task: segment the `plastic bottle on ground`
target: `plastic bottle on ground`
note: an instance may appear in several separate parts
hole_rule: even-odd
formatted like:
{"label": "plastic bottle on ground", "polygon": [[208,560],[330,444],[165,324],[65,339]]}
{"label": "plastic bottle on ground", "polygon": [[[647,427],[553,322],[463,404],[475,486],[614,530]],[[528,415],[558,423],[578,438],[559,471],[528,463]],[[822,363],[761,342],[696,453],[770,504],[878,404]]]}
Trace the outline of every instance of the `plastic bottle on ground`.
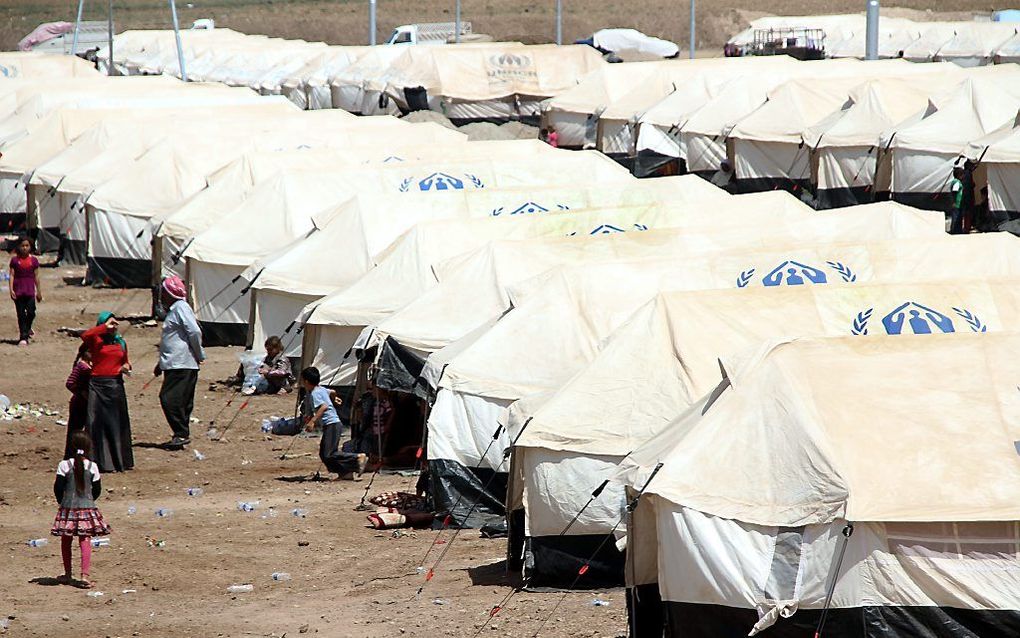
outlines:
{"label": "plastic bottle on ground", "polygon": [[154,513],[157,517],[166,518],[172,516],[173,511],[168,508],[157,508]]}
{"label": "plastic bottle on ground", "polygon": [[195,460],[200,461],[204,460],[206,456],[196,449],[193,449],[193,452]]}
{"label": "plastic bottle on ground", "polygon": [[609,606],[611,602],[607,601],[605,601],[597,598],[593,600],[592,605],[598,607]]}
{"label": "plastic bottle on ground", "polygon": [[92,547],[106,547],[110,545],[110,539],[107,537],[97,537],[90,540]]}
{"label": "plastic bottle on ground", "polygon": [[291,580],[290,574],[285,572],[274,572],[271,576],[273,581],[287,581]]}
{"label": "plastic bottle on ground", "polygon": [[228,587],[227,589],[229,593],[247,593],[251,592],[255,589],[252,584],[248,584],[236,585],[236,584]]}
{"label": "plastic bottle on ground", "polygon": [[300,508],[296,508],[291,510],[291,514],[295,517],[306,518],[309,512],[305,509]]}
{"label": "plastic bottle on ground", "polygon": [[44,546],[48,544],[48,539],[44,538],[35,539],[29,540],[27,544],[32,547],[40,547]]}
{"label": "plastic bottle on ground", "polygon": [[190,487],[186,489],[187,495],[194,497],[201,496],[204,492],[202,488],[198,487]]}
{"label": "plastic bottle on ground", "polygon": [[251,512],[256,510],[259,504],[259,501],[241,501],[237,502],[237,510],[245,512]]}
{"label": "plastic bottle on ground", "polygon": [[127,514],[130,516],[136,514],[137,510],[136,506],[132,504],[128,506],[127,510]]}
{"label": "plastic bottle on ground", "polygon": [[96,598],[100,597],[104,595],[104,593],[100,591],[91,591],[87,593],[87,596],[92,598]]}

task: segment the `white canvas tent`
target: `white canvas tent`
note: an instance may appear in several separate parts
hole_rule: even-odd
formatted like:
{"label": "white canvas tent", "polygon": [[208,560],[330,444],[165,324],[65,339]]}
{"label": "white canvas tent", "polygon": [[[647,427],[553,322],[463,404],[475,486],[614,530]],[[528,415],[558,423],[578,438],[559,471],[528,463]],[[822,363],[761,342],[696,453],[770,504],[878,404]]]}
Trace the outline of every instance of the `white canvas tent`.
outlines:
{"label": "white canvas tent", "polygon": [[300,108],[312,110],[333,108],[328,81],[348,68],[362,56],[371,51],[372,47],[344,46],[342,47],[331,47],[320,56],[310,61],[302,68],[289,74],[281,86],[282,93]]}
{"label": "white canvas tent", "polygon": [[[726,379],[699,408],[690,410],[624,460],[616,477],[633,491],[645,489],[627,525],[631,585],[637,586],[631,626],[649,635],[664,631],[699,636],[814,632],[829,600],[828,627],[877,638],[911,634],[1012,636],[1020,625],[1020,572],[1016,568],[1019,475],[1016,471],[1017,392],[1012,382],[1020,373],[1013,353],[1020,343],[1016,334],[776,340],[744,360],[722,361]],[[969,374],[947,375],[947,362]]]}
{"label": "white canvas tent", "polygon": [[509,119],[536,118],[539,114],[539,102],[568,90],[587,75],[597,70],[605,64],[597,50],[584,45],[522,45],[515,43],[488,43],[467,47],[411,47],[391,63],[386,75],[386,94],[403,110],[418,110],[424,107],[442,113],[455,122],[485,121],[504,121]]}
{"label": "white canvas tent", "polygon": [[[337,204],[354,196],[359,191],[396,194],[425,193],[519,186],[545,183],[551,170],[574,170],[593,182],[609,179],[630,180],[629,175],[614,163],[598,154],[563,153],[555,159],[540,156],[514,162],[501,160],[495,157],[458,159],[455,152],[449,152],[442,158],[332,174],[331,183],[344,189],[345,197],[332,203]],[[199,282],[194,299],[204,311],[196,313],[200,321],[212,331],[223,334],[223,343],[246,343],[250,309],[249,297],[239,294],[244,285],[237,277],[252,262],[284,247],[299,236],[268,237],[255,243],[257,250],[240,252],[237,257],[224,258],[201,257],[196,252],[197,240],[183,253],[188,259],[189,280]],[[224,231],[237,233],[236,226],[231,228],[224,219],[221,223]],[[214,304],[207,302],[211,294],[219,294],[219,300]],[[275,249],[269,250],[264,241],[275,242]],[[247,231],[262,233],[251,224]],[[216,244],[211,240],[206,243],[211,248]],[[238,240],[228,242],[235,247]],[[210,267],[199,264],[206,261]]]}
{"label": "white canvas tent", "polygon": [[982,184],[987,187],[987,198],[988,208],[993,218],[1001,220],[1020,217],[1020,108],[1017,116],[1002,127],[986,136],[970,143],[964,154],[977,164],[976,179],[979,192]]}
{"label": "white canvas tent", "polygon": [[391,63],[404,52],[404,46],[377,46],[372,48],[347,67],[329,78],[329,88],[332,107],[361,115],[395,114],[399,112],[395,105],[385,94],[385,75]]}
{"label": "white canvas tent", "polygon": [[[521,215],[540,215],[545,212],[583,208],[594,202],[600,205],[635,205],[655,202],[698,201],[707,203],[712,197],[726,197],[725,193],[697,178],[681,177],[668,179],[635,182],[615,187],[582,185],[567,187],[547,185],[507,189],[488,189],[440,193],[398,194],[362,193],[342,206],[344,210],[320,231],[281,255],[272,256],[251,265],[244,274],[245,279],[252,280],[251,320],[249,327],[249,346],[258,348],[268,336],[288,333],[286,354],[300,356],[302,345],[292,324],[301,314],[302,308],[328,294],[350,285],[376,265],[384,250],[400,235],[416,224],[432,220],[486,218]],[[471,148],[510,158],[500,149],[508,146],[506,142],[474,142]],[[336,255],[328,269],[317,267],[323,253]],[[525,142],[522,149],[532,146]]]}
{"label": "white canvas tent", "polygon": [[[532,395],[512,406],[508,426],[511,438],[528,422],[514,454],[509,497],[511,508],[525,508],[526,533],[531,536],[555,535],[579,509],[622,452],[642,443],[710,390],[720,377],[715,358],[756,340],[781,335],[820,334],[883,334],[897,330],[906,334],[924,330],[902,319],[919,316],[934,332],[1009,329],[1017,310],[1008,284],[996,284],[993,293],[972,281],[946,285],[965,264],[988,254],[988,270],[970,275],[1011,283],[1020,262],[1013,253],[1017,240],[1002,235],[956,239],[902,241],[855,245],[824,245],[727,260],[711,264],[735,273],[733,288],[752,288],[761,275],[766,285],[757,289],[698,293],[668,292],[636,314],[607,341],[590,363],[555,391]],[[768,284],[768,273],[786,271],[785,264],[830,270],[837,263],[855,274],[848,286]],[[622,494],[618,491],[580,518],[576,534],[607,534]],[[588,449],[578,436],[600,441],[598,450]],[[928,310],[917,314],[906,298],[918,300]],[[538,469],[541,463],[554,463],[558,469]],[[550,509],[551,493],[561,505]],[[550,566],[535,566],[551,577]],[[673,340],[661,348],[656,339]],[[893,282],[921,282],[906,286]],[[561,487],[553,491],[547,480]]]}

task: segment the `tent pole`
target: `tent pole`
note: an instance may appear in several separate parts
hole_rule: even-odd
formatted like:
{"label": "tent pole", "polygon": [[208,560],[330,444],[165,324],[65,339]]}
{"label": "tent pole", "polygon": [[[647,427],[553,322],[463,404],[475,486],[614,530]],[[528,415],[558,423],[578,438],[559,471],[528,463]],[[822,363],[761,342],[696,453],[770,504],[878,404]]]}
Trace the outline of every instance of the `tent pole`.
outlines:
{"label": "tent pole", "polygon": [[696,0],[690,0],[689,17],[689,58],[694,60],[696,45],[695,39],[696,19]]}
{"label": "tent pole", "polygon": [[113,77],[114,73],[113,27],[113,0],[109,0],[108,5],[108,44],[109,60],[108,75]]}
{"label": "tent pole", "polygon": [[84,0],[79,0],[78,4],[76,21],[75,22],[72,45],[71,55],[76,55],[79,36],[79,31],[83,10]]}
{"label": "tent pole", "polygon": [[187,82],[188,80],[186,72],[185,64],[180,34],[178,18],[175,0],[169,0],[173,27],[175,38],[180,72],[182,81]]}

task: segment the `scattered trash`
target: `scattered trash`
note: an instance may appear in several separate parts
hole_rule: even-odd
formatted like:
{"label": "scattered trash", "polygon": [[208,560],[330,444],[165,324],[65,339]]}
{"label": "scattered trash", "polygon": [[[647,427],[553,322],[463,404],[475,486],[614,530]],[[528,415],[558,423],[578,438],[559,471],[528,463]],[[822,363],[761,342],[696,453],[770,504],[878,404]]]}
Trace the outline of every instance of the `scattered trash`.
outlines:
{"label": "scattered trash", "polygon": [[402,529],[395,529],[391,535],[392,538],[400,538],[405,537],[416,538],[417,535],[414,531]]}
{"label": "scattered trash", "polygon": [[110,545],[110,539],[107,537],[97,537],[91,539],[91,543],[92,547],[106,547]]}
{"label": "scattered trash", "polygon": [[194,497],[201,496],[204,492],[203,488],[197,487],[190,487],[186,489],[187,495]]}
{"label": "scattered trash", "polygon": [[261,426],[261,431],[264,433],[270,433],[272,430],[272,422],[278,417],[271,417],[263,420]]}
{"label": "scattered trash", "polygon": [[193,449],[193,453],[195,458],[195,460],[200,461],[205,460],[206,457],[201,452],[196,449]]}
{"label": "scattered trash", "polygon": [[310,542],[308,541],[298,541],[298,546],[301,547],[306,547],[310,545]]}
{"label": "scattered trash", "polygon": [[10,399],[6,395],[0,394],[0,410],[6,411],[10,408],[12,404]]}
{"label": "scattered trash", "polygon": [[87,593],[87,596],[92,598],[96,598],[104,596],[104,593],[100,591],[91,591]]}
{"label": "scattered trash", "polygon": [[11,621],[7,618],[2,618],[4,619],[0,619],[0,630],[6,631],[9,627]]}
{"label": "scattered trash", "polygon": [[242,458],[241,465],[243,466],[252,464],[254,462],[251,460],[246,458]]}
{"label": "scattered trash", "polygon": [[592,606],[598,607],[609,606],[611,602],[607,601],[605,601],[597,598],[592,601]]}
{"label": "scattered trash", "polygon": [[271,518],[276,518],[277,514],[276,510],[272,507],[269,507],[267,510],[260,518],[264,519]]}
{"label": "scattered trash", "polygon": [[44,546],[48,544],[48,539],[44,538],[37,539],[28,540],[27,544],[32,547],[40,547]]}
{"label": "scattered trash", "polygon": [[431,601],[435,605],[445,605],[449,602],[445,600],[440,598],[436,598]]}
{"label": "scattered trash", "polygon": [[214,439],[218,437],[218,431],[215,427],[211,427],[206,431],[206,436],[211,439]]}
{"label": "scattered trash", "polygon": [[308,511],[300,508],[296,508],[291,511],[292,516],[302,518],[307,518]]}
{"label": "scattered trash", "polygon": [[58,425],[67,427],[67,421],[62,419],[58,419],[54,422]]}
{"label": "scattered trash", "polygon": [[151,319],[138,324],[142,327],[156,327],[158,324],[156,320],[155,319]]}
{"label": "scattered trash", "polygon": [[281,572],[274,572],[271,576],[272,580],[277,581],[288,581],[292,579],[289,573]]}
{"label": "scattered trash", "polygon": [[166,518],[172,516],[174,510],[167,508],[159,508],[154,511],[156,516],[162,518]]}
{"label": "scattered trash", "polygon": [[165,547],[166,541],[161,539],[157,539],[153,537],[147,536],[145,537],[146,545],[149,547],[156,547],[158,548]]}
{"label": "scattered trash", "polygon": [[251,592],[255,589],[252,584],[248,584],[238,585],[235,584],[228,587],[227,589],[229,593],[237,594],[238,593],[247,593]]}
{"label": "scattered trash", "polygon": [[132,504],[128,506],[127,510],[127,514],[130,516],[136,514],[137,510],[136,506]]}
{"label": "scattered trash", "polygon": [[260,501],[241,501],[237,502],[237,508],[239,511],[250,512],[255,511],[258,506]]}
{"label": "scattered trash", "polygon": [[38,406],[34,406],[30,403],[17,404],[12,402],[6,395],[0,394],[0,420],[10,421],[26,417],[39,418],[43,416],[60,416],[59,412],[51,409],[44,405]]}
{"label": "scattered trash", "polygon": [[122,594],[128,594],[137,593],[137,590],[133,589],[124,589],[123,591],[122,589]]}
{"label": "scattered trash", "polygon": [[427,569],[427,568],[423,566],[420,566],[416,568],[416,573],[418,574],[422,574],[426,573]]}

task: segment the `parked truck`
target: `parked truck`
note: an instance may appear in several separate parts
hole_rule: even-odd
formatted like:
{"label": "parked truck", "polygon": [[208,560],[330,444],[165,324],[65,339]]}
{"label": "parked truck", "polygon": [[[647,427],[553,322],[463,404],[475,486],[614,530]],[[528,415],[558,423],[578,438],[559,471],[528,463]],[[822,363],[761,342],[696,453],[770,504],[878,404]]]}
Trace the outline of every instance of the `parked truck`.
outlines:
{"label": "parked truck", "polygon": [[[425,23],[397,26],[386,43],[392,45],[415,44],[444,44],[455,40],[457,33],[455,21],[444,23]],[[472,29],[470,22],[461,22],[460,36],[466,39],[471,39]]]}

